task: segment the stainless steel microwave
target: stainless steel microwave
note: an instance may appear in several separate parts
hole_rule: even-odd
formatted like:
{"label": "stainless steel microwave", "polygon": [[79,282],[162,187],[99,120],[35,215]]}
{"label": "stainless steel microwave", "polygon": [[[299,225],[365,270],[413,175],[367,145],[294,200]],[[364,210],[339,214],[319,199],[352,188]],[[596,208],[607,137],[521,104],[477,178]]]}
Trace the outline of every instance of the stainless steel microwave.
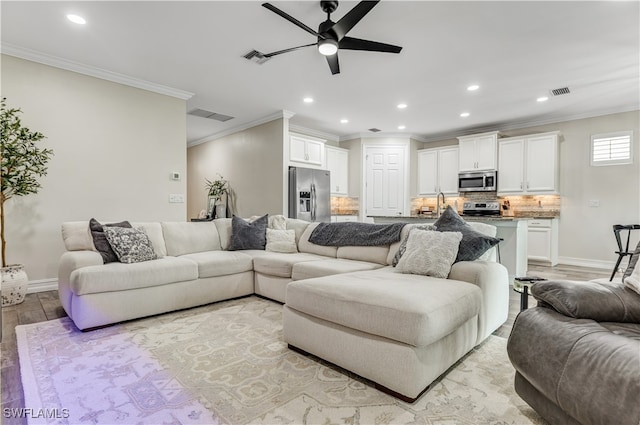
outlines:
{"label": "stainless steel microwave", "polygon": [[459,192],[484,191],[497,191],[497,171],[493,170],[494,171],[487,171],[469,172],[459,173],[458,180],[458,188]]}

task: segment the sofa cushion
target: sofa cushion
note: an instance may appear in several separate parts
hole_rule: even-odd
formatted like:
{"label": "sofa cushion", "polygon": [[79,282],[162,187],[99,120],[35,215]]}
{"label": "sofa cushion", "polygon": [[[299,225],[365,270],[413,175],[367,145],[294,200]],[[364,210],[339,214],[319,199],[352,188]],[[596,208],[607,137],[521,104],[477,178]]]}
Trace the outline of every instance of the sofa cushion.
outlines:
{"label": "sofa cushion", "polygon": [[304,233],[307,227],[309,226],[310,222],[304,220],[298,219],[286,218],[285,223],[285,228],[288,230],[294,230],[296,235],[296,244],[298,244],[301,237]]}
{"label": "sofa cushion", "polygon": [[338,274],[377,269],[384,266],[376,263],[350,260],[346,259],[327,259],[320,261],[310,261],[297,263],[293,265],[291,276],[293,280],[301,280]]}
{"label": "sofa cushion", "polygon": [[299,253],[290,254],[266,252],[267,255],[257,255],[253,257],[253,265],[254,271],[264,274],[274,276],[290,278],[292,275],[292,268],[294,264],[302,262],[313,261],[319,261],[327,258],[313,254]]}
{"label": "sofa cushion", "polygon": [[158,259],[134,264],[114,263],[84,267],[73,271],[70,276],[70,289],[76,295],[117,291],[122,291],[130,289],[163,285],[183,281],[194,280],[198,278],[198,265],[194,262],[184,258],[165,257]]}
{"label": "sofa cushion", "polygon": [[298,242],[298,248],[299,252],[304,253],[316,254],[322,256],[336,258],[337,254],[338,247],[317,245],[310,242],[309,239],[313,231],[320,223],[309,223],[305,229]]}
{"label": "sofa cushion", "polygon": [[221,218],[213,220],[219,235],[221,247],[222,250],[228,250],[230,243],[232,231],[232,218]]}
{"label": "sofa cushion", "polygon": [[458,232],[436,232],[429,230],[413,229],[409,234],[406,246],[406,250],[399,260],[396,268],[400,272],[431,276],[442,278],[447,278],[458,251],[459,243],[462,238],[462,234]]}
{"label": "sofa cushion", "polygon": [[437,231],[446,232],[462,232],[463,238],[460,244],[456,261],[474,261],[480,257],[491,248],[499,243],[499,239],[492,237],[486,235],[473,229],[470,225],[463,220],[454,209],[449,206],[434,224]]}
{"label": "sofa cushion", "polygon": [[386,265],[386,262],[389,250],[388,244],[383,246],[339,246],[336,254],[337,258],[368,262],[375,263],[381,265]]}
{"label": "sofa cushion", "polygon": [[152,244],[145,232],[142,228],[108,227],[103,227],[104,235],[112,248],[119,261],[123,263],[136,263],[158,259]]}
{"label": "sofa cushion", "polygon": [[161,223],[167,248],[168,255],[173,256],[179,256],[192,253],[217,250],[221,250],[220,240],[216,225],[212,222],[163,222]]}
{"label": "sofa cushion", "polygon": [[256,249],[261,250],[265,249],[266,241],[266,231],[268,223],[268,215],[265,215],[249,222],[239,217],[235,216],[232,217],[232,231],[229,250],[241,250]]}
{"label": "sofa cushion", "polygon": [[119,261],[118,257],[111,246],[104,233],[104,227],[117,227],[132,228],[131,224],[127,221],[124,221],[116,223],[110,223],[102,224],[93,218],[89,219],[89,225],[95,249],[100,253],[104,263],[117,262]]}
{"label": "sofa cushion", "polygon": [[266,243],[265,250],[271,252],[290,253],[294,253],[298,252],[295,237],[295,230],[275,229],[267,228],[266,233]]}
{"label": "sofa cushion", "polygon": [[189,254],[178,257],[194,261],[198,266],[198,274],[200,278],[223,276],[235,274],[253,270],[253,262],[252,257],[244,253],[236,251],[209,251]]}
{"label": "sofa cushion", "polygon": [[[459,281],[407,274],[395,273],[391,266],[375,270],[341,274],[292,282],[287,286],[286,299],[287,306],[300,312],[351,328],[418,347],[427,346],[449,334],[479,313],[482,299],[481,290],[475,285]],[[475,340],[476,335],[470,337]]]}
{"label": "sofa cushion", "polygon": [[600,283],[592,281],[540,281],[531,286],[531,292],[535,299],[547,306],[568,317],[592,319],[601,322],[611,321],[618,322],[640,323],[640,295],[628,288],[624,284]]}

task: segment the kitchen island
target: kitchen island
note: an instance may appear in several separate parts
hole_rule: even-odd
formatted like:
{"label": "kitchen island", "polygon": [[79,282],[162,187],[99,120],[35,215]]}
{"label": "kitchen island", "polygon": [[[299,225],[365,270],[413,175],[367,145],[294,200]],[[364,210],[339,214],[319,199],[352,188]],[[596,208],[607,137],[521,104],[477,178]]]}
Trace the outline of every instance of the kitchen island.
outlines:
{"label": "kitchen island", "polygon": [[[513,282],[514,277],[526,276],[528,268],[527,240],[528,224],[529,218],[493,216],[470,216],[462,215],[461,217],[466,221],[478,221],[493,225],[497,227],[497,237],[503,239],[499,245],[499,262],[507,268],[509,276],[510,282]],[[396,216],[373,216],[374,223],[395,223],[399,222],[432,224],[438,219],[432,214],[426,215]]]}

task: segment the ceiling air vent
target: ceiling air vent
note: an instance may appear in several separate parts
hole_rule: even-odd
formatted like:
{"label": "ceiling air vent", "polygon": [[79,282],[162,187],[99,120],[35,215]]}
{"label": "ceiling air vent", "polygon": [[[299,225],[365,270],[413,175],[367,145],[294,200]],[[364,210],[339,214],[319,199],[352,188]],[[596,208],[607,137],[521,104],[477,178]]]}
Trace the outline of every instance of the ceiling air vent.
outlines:
{"label": "ceiling air vent", "polygon": [[198,116],[199,117],[211,119],[223,122],[233,119],[234,117],[208,111],[196,108],[188,112],[188,115]]}
{"label": "ceiling air vent", "polygon": [[551,94],[554,96],[556,96],[568,94],[570,93],[570,91],[568,87],[561,87],[563,88],[559,88],[551,90]]}
{"label": "ceiling air vent", "polygon": [[242,56],[246,59],[254,62],[258,64],[262,64],[268,60],[269,60],[269,57],[267,57],[262,53],[256,50],[253,50]]}
{"label": "ceiling air vent", "polygon": [[374,132],[380,132],[381,130],[377,128],[371,128],[369,129],[368,130],[368,131],[376,133]]}

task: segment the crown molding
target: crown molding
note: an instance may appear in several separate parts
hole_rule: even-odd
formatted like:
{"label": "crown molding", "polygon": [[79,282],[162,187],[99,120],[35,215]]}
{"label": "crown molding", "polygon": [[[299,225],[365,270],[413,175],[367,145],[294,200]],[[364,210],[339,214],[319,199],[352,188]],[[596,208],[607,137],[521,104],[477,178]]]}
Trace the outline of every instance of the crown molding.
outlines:
{"label": "crown molding", "polygon": [[389,138],[393,138],[412,139],[421,142],[428,141],[423,136],[415,134],[401,133],[379,132],[375,133],[369,132],[361,132],[359,133],[355,133],[340,137],[339,140],[340,142],[345,141],[356,139],[370,139]]}
{"label": "crown molding", "polygon": [[157,93],[184,100],[187,100],[194,96],[194,93],[170,87],[121,74],[96,67],[65,59],[8,43],[3,42],[0,48],[0,52],[7,55],[78,73],[89,76],[125,85]]}
{"label": "crown molding", "polygon": [[321,139],[328,140],[336,142],[340,142],[340,137],[336,135],[317,130],[312,129],[297,125],[291,124],[290,123],[289,128],[290,131],[316,137]]}
{"label": "crown molding", "polygon": [[187,145],[188,148],[196,146],[205,143],[210,142],[235,133],[269,122],[279,119],[289,119],[295,115],[292,111],[282,110],[277,112],[255,120],[218,132],[197,140],[188,142]]}

